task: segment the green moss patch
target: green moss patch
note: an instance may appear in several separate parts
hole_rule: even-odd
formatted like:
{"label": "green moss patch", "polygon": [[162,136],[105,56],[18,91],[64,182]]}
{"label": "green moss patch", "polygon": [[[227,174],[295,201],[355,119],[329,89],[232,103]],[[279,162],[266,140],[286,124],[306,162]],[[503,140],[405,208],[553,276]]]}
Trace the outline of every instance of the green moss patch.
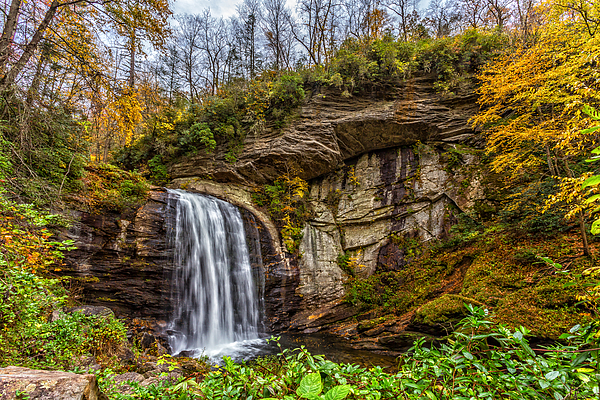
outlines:
{"label": "green moss patch", "polygon": [[[577,237],[569,234],[562,234],[554,238],[545,237],[541,240],[525,236],[513,236],[509,230],[482,228],[470,234],[467,241],[452,239],[453,245],[441,244],[430,247],[401,271],[377,273],[366,279],[353,278],[348,281],[346,300],[364,310],[375,310],[381,315],[401,315],[415,311],[414,323],[448,328],[466,314],[465,305],[470,304],[486,307],[496,321],[514,327],[521,325],[531,330],[533,335],[545,338],[555,338],[570,327],[590,320],[594,310],[579,301],[585,290],[585,286],[594,278],[582,274],[577,283],[573,282],[573,274],[579,274],[591,265],[591,261],[585,258],[576,258],[571,255],[577,252]],[[543,255],[566,265],[562,272],[548,265],[538,258],[538,254]]]}

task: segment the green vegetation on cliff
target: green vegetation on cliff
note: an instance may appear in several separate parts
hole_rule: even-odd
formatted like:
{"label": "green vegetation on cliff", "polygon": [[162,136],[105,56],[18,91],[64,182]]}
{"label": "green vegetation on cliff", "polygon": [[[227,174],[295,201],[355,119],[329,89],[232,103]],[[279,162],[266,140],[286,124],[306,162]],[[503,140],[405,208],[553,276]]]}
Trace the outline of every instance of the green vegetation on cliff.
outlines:
{"label": "green vegetation on cliff", "polygon": [[169,180],[168,170],[170,165],[179,161],[181,156],[192,156],[201,151],[233,163],[243,148],[246,137],[257,137],[267,131],[279,131],[296,117],[303,102],[314,96],[320,96],[321,88],[327,87],[341,93],[342,97],[365,96],[385,97],[390,95],[398,84],[415,75],[431,75],[435,80],[435,88],[451,96],[452,92],[472,85],[474,73],[501,51],[509,38],[501,34],[469,30],[452,38],[424,39],[413,42],[406,42],[391,35],[361,40],[349,38],[340,47],[327,65],[299,68],[295,71],[265,71],[251,80],[236,80],[222,86],[217,94],[208,95],[194,103],[181,99],[150,118],[137,140],[117,151],[113,161],[127,170],[135,169],[155,183],[165,183]]}
{"label": "green vegetation on cliff", "polygon": [[[513,327],[524,326],[534,335],[541,338],[556,338],[574,325],[590,322],[597,317],[594,303],[581,301],[587,290],[587,285],[595,283],[596,278],[588,274],[595,265],[592,260],[578,256],[578,236],[571,234],[560,234],[554,237],[537,237],[494,226],[486,229],[482,226],[479,230],[455,231],[453,239],[423,249],[421,254],[400,271],[378,272],[366,279],[352,278],[347,282],[346,301],[365,310],[376,310],[380,316],[390,315],[401,316],[409,312],[414,312],[414,323],[423,325],[432,332],[438,334],[453,330],[456,324],[466,313],[465,304],[474,304],[493,310],[494,321]],[[540,255],[569,265],[560,269],[554,268],[539,258]],[[579,278],[574,285],[574,275]]]}

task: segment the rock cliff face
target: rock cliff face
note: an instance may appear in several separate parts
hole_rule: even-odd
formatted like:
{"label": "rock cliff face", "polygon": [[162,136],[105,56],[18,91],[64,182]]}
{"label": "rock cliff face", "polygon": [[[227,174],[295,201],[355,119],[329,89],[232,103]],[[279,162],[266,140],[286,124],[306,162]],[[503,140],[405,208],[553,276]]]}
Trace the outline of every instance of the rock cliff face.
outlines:
{"label": "rock cliff face", "polygon": [[[323,325],[352,316],[356,311],[341,302],[348,273],[365,276],[380,270],[397,270],[410,261],[410,241],[428,241],[445,236],[458,210],[466,210],[482,197],[476,166],[478,159],[472,146],[474,134],[466,123],[476,108],[474,95],[467,91],[448,98],[436,93],[428,76],[410,80],[392,92],[367,98],[347,99],[332,91],[313,94],[301,111],[299,119],[281,132],[267,130],[257,137],[248,137],[243,150],[234,164],[225,161],[223,152],[209,155],[202,152],[171,167],[172,187],[214,195],[242,208],[254,249],[254,265],[262,264],[265,275],[265,304],[268,328],[278,330],[291,328],[308,332],[320,329]],[[164,216],[171,210],[164,192],[154,191],[145,205],[129,215],[96,216],[82,215],[81,225],[69,235],[79,241],[79,251],[68,256],[69,272],[89,279],[83,283],[86,302],[111,306],[124,314],[160,318],[167,317],[170,285],[165,284],[170,250],[163,240],[169,225]],[[298,169],[310,185],[309,203],[314,214],[304,228],[299,257],[284,253],[275,225],[268,215],[253,204],[251,195],[256,186],[272,181],[290,169]],[[337,262],[340,254],[352,261],[344,271]]]}
{"label": "rock cliff face", "polygon": [[[473,167],[477,160],[477,156],[462,148],[463,154],[457,152],[457,146],[441,144],[434,146],[420,144],[412,147],[401,147],[370,152],[349,161],[343,169],[312,181],[310,188],[310,201],[315,214],[305,227],[300,249],[300,283],[296,291],[302,295],[304,310],[318,310],[298,318],[295,325],[299,329],[320,326],[320,315],[329,316],[321,307],[329,308],[344,292],[343,283],[349,273],[365,278],[377,271],[399,270],[409,262],[411,243],[445,238],[457,213],[470,207],[483,196],[478,174]],[[344,253],[349,261],[347,271],[342,271],[337,258]],[[448,165],[447,158],[459,154],[460,158],[452,168]]]}
{"label": "rock cliff face", "polygon": [[135,317],[152,317],[163,320],[171,312],[164,304],[169,304],[170,294],[170,286],[165,283],[165,277],[170,273],[169,264],[172,254],[167,242],[168,218],[174,211],[168,200],[166,190],[155,190],[150,192],[147,202],[140,208],[127,210],[122,213],[112,213],[96,214],[80,213],[78,222],[68,231],[61,234],[66,238],[74,240],[78,249],[67,253],[62,271],[66,275],[75,277],[74,285],[82,288],[82,302],[94,305],[106,305],[119,314]]}

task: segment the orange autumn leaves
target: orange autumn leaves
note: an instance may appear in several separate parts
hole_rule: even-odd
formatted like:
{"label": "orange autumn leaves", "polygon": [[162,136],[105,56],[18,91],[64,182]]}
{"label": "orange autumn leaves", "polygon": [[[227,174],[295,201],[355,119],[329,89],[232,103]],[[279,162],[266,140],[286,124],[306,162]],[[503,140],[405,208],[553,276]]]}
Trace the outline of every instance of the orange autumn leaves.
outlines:
{"label": "orange autumn leaves", "polygon": [[26,271],[43,273],[52,270],[60,270],[60,261],[63,257],[62,250],[67,250],[72,243],[51,241],[52,232],[39,224],[45,224],[48,216],[34,215],[39,213],[25,206],[21,206],[2,200],[0,207],[0,269],[20,268]]}

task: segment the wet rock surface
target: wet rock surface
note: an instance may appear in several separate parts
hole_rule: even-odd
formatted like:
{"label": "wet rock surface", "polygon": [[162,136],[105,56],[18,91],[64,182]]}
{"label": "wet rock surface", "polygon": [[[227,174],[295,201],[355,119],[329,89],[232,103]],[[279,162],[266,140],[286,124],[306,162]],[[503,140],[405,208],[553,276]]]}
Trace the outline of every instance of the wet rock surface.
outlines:
{"label": "wet rock surface", "polygon": [[82,288],[80,302],[92,306],[108,306],[118,315],[163,319],[168,318],[171,292],[170,285],[165,283],[165,278],[169,275],[171,254],[167,238],[169,225],[168,216],[173,214],[173,208],[169,205],[166,190],[150,190],[148,200],[138,209],[128,209],[121,213],[107,213],[99,215],[80,212],[79,220],[72,228],[62,234],[61,239],[73,239],[77,249],[67,253],[61,273],[74,278],[74,284]]}
{"label": "wet rock surface", "polygon": [[[172,314],[174,293],[171,284],[173,248],[169,238],[175,212],[175,199],[169,197],[166,190],[158,188],[150,191],[147,201],[137,209],[130,209],[120,213],[108,213],[100,215],[81,213],[79,222],[67,231],[61,233],[61,239],[73,239],[77,249],[68,253],[59,273],[72,277],[74,284],[82,288],[79,300],[88,305],[66,310],[83,312],[87,315],[110,313],[131,318],[139,318],[152,321],[152,334],[164,335],[168,321]],[[241,208],[256,281],[264,290],[265,329],[282,329],[289,324],[290,313],[298,308],[299,299],[295,292],[298,280],[298,268],[284,259],[276,240],[271,239],[278,231],[262,222],[269,219],[256,217],[257,213]],[[246,204],[238,202],[242,207]]]}

